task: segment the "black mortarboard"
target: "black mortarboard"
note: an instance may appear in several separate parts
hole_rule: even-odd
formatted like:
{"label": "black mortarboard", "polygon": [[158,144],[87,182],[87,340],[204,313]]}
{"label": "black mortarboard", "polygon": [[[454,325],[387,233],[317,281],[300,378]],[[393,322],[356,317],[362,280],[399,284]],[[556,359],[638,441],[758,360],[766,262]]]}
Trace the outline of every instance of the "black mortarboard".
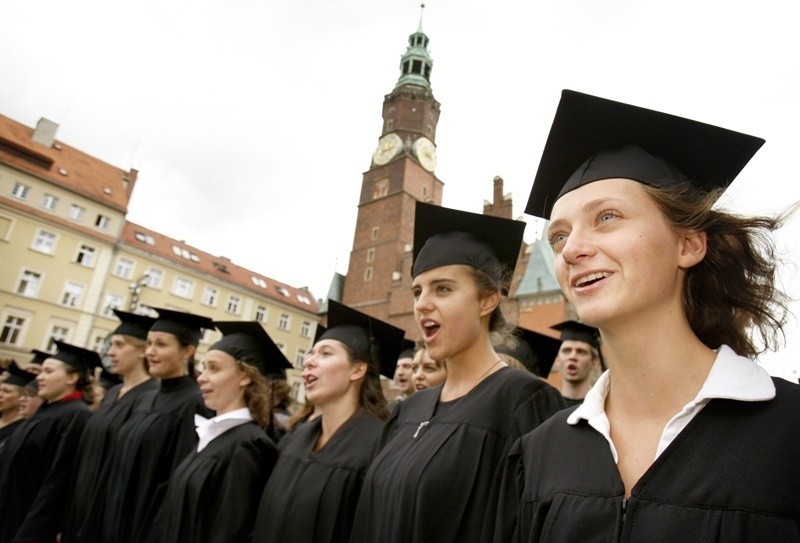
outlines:
{"label": "black mortarboard", "polygon": [[687,182],[704,193],[728,186],[763,144],[763,139],[688,119],[564,89],[545,147],[525,212],[548,220],[555,201],[567,192],[594,181],[611,178],[629,178],[651,186],[663,187]]}
{"label": "black mortarboard", "polygon": [[513,344],[503,343],[495,347],[495,352],[507,354],[518,360],[530,371],[544,378],[548,376],[560,348],[561,340],[524,328],[516,327],[513,332],[514,340]]}
{"label": "black mortarboard", "polygon": [[413,358],[415,351],[416,342],[412,340],[408,339],[403,339],[401,350],[398,356],[398,359],[405,358]]}
{"label": "black mortarboard", "polygon": [[41,365],[44,360],[53,356],[53,354],[48,352],[36,349],[32,349],[30,352],[35,356],[30,360],[30,364],[37,364]]}
{"label": "black mortarboard", "polygon": [[594,327],[572,320],[568,320],[561,323],[551,326],[551,328],[561,333],[560,341],[570,340],[581,341],[589,344],[594,348],[599,349],[599,340],[598,329]]}
{"label": "black mortarboard", "polygon": [[112,310],[122,323],[112,332],[112,335],[125,335],[135,337],[144,340],[147,338],[147,333],[156,321],[155,318],[144,315],[122,311],[117,309]]}
{"label": "black mortarboard", "polygon": [[77,369],[91,375],[96,367],[102,367],[100,356],[97,352],[64,342],[60,340],[54,340],[58,351],[48,357],[56,359]]}
{"label": "black mortarboard", "polygon": [[12,361],[7,368],[9,375],[3,382],[21,387],[25,387],[28,383],[36,378],[36,374],[26,371],[18,366],[15,361]]}
{"label": "black mortarboard", "polygon": [[[418,201],[416,204],[412,278],[428,270],[443,266],[458,264],[469,265],[488,273],[497,280],[503,279],[503,275],[513,273],[522,243],[525,222],[451,209]],[[503,285],[503,293],[507,292],[507,285]],[[496,276],[498,270],[501,276]]]}
{"label": "black mortarboard", "polygon": [[391,379],[394,373],[403,342],[404,331],[399,328],[332,300],[328,300],[328,327],[319,337],[317,341],[325,339],[333,339],[342,342],[355,352],[358,358],[368,362],[381,374]]}
{"label": "black mortarboard", "polygon": [[150,331],[166,332],[174,335],[185,343],[197,346],[202,336],[202,329],[214,329],[213,321],[208,317],[162,308],[151,308],[158,313],[158,317],[151,327]]}
{"label": "black mortarboard", "polygon": [[228,354],[237,360],[245,360],[254,364],[263,375],[274,378],[285,378],[285,370],[293,367],[282,351],[274,342],[260,323],[253,321],[214,321],[214,325],[222,332],[223,337],[211,346],[208,350],[219,350]]}

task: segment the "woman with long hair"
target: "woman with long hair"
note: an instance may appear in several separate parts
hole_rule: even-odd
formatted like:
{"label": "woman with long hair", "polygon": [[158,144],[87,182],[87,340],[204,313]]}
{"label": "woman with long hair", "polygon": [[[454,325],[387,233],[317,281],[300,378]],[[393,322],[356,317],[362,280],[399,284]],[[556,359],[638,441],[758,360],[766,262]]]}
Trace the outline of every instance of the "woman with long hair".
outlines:
{"label": "woman with long hair", "polygon": [[283,373],[291,364],[258,322],[214,322],[215,326],[224,334],[222,338],[210,347],[203,360],[203,370],[197,379],[206,407],[217,414],[211,419],[195,416],[199,441],[196,448],[177,467],[170,478],[165,499],[160,513],[161,541],[165,543],[196,543],[225,541],[250,542],[256,512],[263,489],[277,458],[277,449],[266,433],[270,420],[268,377]]}
{"label": "woman with long hair", "polygon": [[347,541],[350,536],[355,506],[367,468],[377,449],[387,412],[387,404],[382,392],[380,374],[391,378],[402,345],[403,331],[329,299],[328,326],[319,336],[304,362],[303,376],[308,400],[320,409],[321,415],[312,421],[299,425],[279,442],[280,456],[264,491],[259,508],[253,541],[290,542],[294,543],[313,542],[318,543]]}
{"label": "woman with long hair", "polygon": [[534,184],[527,212],[551,221],[546,233],[555,253],[555,276],[582,321],[599,329],[607,368],[578,408],[560,414],[521,439],[509,462],[505,509],[509,514],[496,540],[559,542],[565,541],[732,542],[800,541],[800,432],[800,386],[771,376],[750,359],[768,346],[774,346],[786,320],[786,298],[776,286],[773,232],[786,217],[740,217],[714,205],[719,195],[763,144],[761,139],[671,115],[570,91],[564,91]]}
{"label": "woman with long hair", "polygon": [[121,383],[110,388],[96,411],[92,414],[82,434],[75,460],[70,507],[61,539],[62,543],[83,542],[90,543],[98,541],[100,524],[105,504],[105,479],[103,475],[107,463],[115,460],[109,451],[119,429],[129,418],[148,392],[157,390],[159,383],[148,374],[145,357],[146,340],[149,329],[156,322],[154,318],[114,309],[114,313],[121,322],[111,334],[107,352],[112,372],[121,379]]}
{"label": "woman with long hair", "polygon": [[202,329],[214,329],[213,322],[207,317],[161,308],[154,308],[158,316],[148,332],[145,354],[150,375],[159,380],[159,388],[144,395],[129,419],[120,429],[110,452],[113,456],[107,486],[105,511],[103,515],[103,534],[101,540],[116,543],[154,541],[158,530],[155,519],[161,507],[169,477],[180,462],[196,447],[198,439],[194,427],[195,414],[212,415],[204,405],[195,380],[191,375],[195,362],[195,352],[201,338]]}
{"label": "woman with long hair", "polygon": [[89,410],[92,370],[101,364],[99,356],[96,352],[56,340],[57,352],[44,360],[41,372],[37,375],[38,395],[44,402],[35,414],[20,425],[8,439],[3,449],[0,473],[0,541],[4,543],[15,541],[54,541],[62,529],[68,501],[72,465],[81,434],[90,415]]}
{"label": "woman with long hair", "polygon": [[388,422],[381,450],[368,471],[357,509],[352,542],[443,541],[486,541],[492,537],[504,460],[514,441],[565,406],[556,389],[530,373],[507,367],[492,347],[492,335],[506,333],[507,327],[500,305],[522,245],[523,222],[464,212],[416,202],[413,277],[414,314],[430,358],[446,361],[447,377],[442,383],[415,393],[399,405]]}

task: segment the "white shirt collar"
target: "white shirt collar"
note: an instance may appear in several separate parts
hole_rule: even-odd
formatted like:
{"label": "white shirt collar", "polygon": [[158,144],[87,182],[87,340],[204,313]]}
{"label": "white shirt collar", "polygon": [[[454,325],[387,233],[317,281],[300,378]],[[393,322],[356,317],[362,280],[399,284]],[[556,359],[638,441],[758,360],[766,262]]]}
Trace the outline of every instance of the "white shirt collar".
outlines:
{"label": "white shirt collar", "polygon": [[196,429],[199,439],[197,450],[199,452],[203,450],[212,440],[229,430],[254,419],[248,408],[245,407],[222,414],[209,419],[195,413],[195,421]]}

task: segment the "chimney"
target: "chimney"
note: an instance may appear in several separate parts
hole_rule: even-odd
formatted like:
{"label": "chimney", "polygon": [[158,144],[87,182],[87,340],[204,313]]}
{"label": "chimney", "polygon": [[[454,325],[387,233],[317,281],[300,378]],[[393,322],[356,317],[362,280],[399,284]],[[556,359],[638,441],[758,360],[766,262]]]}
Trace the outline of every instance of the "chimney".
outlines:
{"label": "chimney", "polygon": [[55,135],[59,125],[54,122],[42,117],[38,122],[32,136],[32,140],[36,143],[48,148],[52,147],[55,140]]}

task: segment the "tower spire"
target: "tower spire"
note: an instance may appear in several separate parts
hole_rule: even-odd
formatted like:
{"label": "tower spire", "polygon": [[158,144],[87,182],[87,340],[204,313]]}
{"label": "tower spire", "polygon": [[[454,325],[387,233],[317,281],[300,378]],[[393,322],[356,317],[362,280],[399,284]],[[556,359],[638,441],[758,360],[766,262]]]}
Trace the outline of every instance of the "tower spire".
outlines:
{"label": "tower spire", "polygon": [[409,36],[408,45],[406,51],[402,56],[400,65],[401,73],[395,88],[407,85],[412,85],[425,88],[430,90],[430,76],[433,62],[427,50],[429,39],[422,29],[423,16],[425,4],[422,3],[419,23],[418,28],[414,33]]}

